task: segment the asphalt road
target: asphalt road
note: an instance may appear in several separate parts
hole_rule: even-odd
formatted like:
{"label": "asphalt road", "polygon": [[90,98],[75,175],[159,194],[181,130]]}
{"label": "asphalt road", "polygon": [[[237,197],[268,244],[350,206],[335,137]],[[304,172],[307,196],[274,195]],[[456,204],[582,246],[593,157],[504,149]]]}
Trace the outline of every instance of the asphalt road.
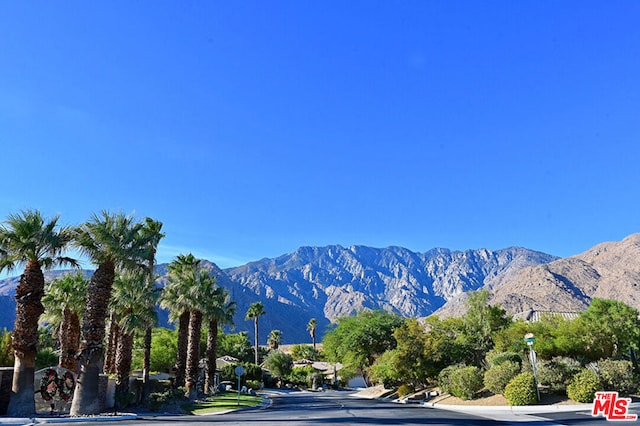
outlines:
{"label": "asphalt road", "polygon": [[486,426],[499,424],[504,425],[533,425],[537,426],[558,425],[603,425],[608,423],[604,418],[593,418],[587,413],[565,413],[549,415],[522,416],[516,420],[497,421],[493,419],[453,411],[422,407],[417,405],[401,405],[388,402],[374,401],[350,397],[347,392],[334,392],[318,393],[296,392],[272,396],[272,403],[269,407],[252,409],[215,415],[199,416],[141,416],[135,420],[114,422],[113,426],[165,426],[214,424],[235,425],[255,425],[259,426],[284,425],[288,426],[311,425],[454,425]]}

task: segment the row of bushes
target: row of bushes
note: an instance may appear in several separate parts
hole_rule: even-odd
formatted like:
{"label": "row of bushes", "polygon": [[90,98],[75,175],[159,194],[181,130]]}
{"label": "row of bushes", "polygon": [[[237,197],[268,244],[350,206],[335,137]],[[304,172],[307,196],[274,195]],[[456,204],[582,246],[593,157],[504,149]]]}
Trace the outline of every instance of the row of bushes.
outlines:
{"label": "row of bushes", "polygon": [[[540,387],[550,393],[565,394],[576,402],[591,402],[597,390],[616,391],[623,395],[627,395],[637,392],[640,383],[630,361],[603,360],[583,367],[578,361],[568,358],[559,357],[548,360],[542,360],[537,362],[537,375]],[[438,377],[438,384],[443,391],[465,400],[471,399],[484,388],[494,394],[503,394],[511,405],[527,405],[537,402],[535,380],[529,363],[523,363],[518,354],[504,353],[488,359],[489,368],[485,371],[473,366],[460,365],[450,366],[442,370]]]}

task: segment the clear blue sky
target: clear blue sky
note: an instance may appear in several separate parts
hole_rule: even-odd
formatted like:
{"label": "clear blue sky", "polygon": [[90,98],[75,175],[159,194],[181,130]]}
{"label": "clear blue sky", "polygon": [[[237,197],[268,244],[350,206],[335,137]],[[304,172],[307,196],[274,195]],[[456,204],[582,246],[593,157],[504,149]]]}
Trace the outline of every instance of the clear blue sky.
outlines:
{"label": "clear blue sky", "polygon": [[37,208],[47,215],[60,214],[63,224],[78,224],[103,209],[152,217],[163,222],[166,236],[160,247],[159,262],[170,261],[176,254],[191,252],[226,267],[290,252],[303,245],[400,245],[419,252],[435,247],[458,249],[522,246],[561,256],[575,255],[602,241],[618,240],[640,229],[640,1],[259,1],[120,1],[0,2],[0,219],[20,209]]}

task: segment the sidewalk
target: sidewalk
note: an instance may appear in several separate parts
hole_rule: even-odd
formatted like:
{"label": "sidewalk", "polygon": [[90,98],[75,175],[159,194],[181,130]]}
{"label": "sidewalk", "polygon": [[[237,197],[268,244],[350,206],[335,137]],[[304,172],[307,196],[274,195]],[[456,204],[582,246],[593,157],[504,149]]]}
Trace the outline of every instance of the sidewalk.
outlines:
{"label": "sidewalk", "polygon": [[0,417],[0,424],[17,425],[31,425],[43,423],[60,423],[83,422],[106,422],[110,421],[133,420],[138,418],[138,415],[133,413],[124,413],[117,415],[103,415],[74,417],[44,417],[22,418]]}

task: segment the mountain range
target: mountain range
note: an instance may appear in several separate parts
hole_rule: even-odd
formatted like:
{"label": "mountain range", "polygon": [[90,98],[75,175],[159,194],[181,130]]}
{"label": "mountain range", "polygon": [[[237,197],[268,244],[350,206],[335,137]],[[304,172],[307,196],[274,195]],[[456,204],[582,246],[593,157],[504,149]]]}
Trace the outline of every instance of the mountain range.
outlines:
{"label": "mountain range", "polygon": [[[263,303],[266,313],[260,320],[260,343],[264,344],[270,329],[282,330],[283,343],[311,342],[305,326],[311,317],[318,320],[317,336],[321,338],[327,326],[339,318],[366,309],[383,309],[408,317],[424,317],[434,313],[443,316],[463,314],[465,293],[485,287],[491,291],[490,303],[498,303],[510,313],[517,314],[531,310],[544,311],[579,311],[585,309],[592,297],[614,298],[640,309],[640,234],[634,234],[621,241],[600,244],[581,254],[563,259],[533,250],[515,247],[498,250],[483,249],[460,251],[437,248],[420,254],[401,247],[374,248],[365,246],[350,246],[302,247],[294,252],[271,259],[267,258],[234,268],[221,269],[213,263],[203,260],[202,265],[215,275],[220,285],[228,289],[238,305],[234,330],[253,332],[253,323],[244,319],[248,306],[257,300]],[[12,328],[15,311],[14,293],[19,277],[0,280],[0,327]],[[166,283],[166,264],[157,265],[160,286]],[[160,325],[167,326],[167,312],[160,312]],[[45,274],[48,279],[63,272],[53,271]]]}

